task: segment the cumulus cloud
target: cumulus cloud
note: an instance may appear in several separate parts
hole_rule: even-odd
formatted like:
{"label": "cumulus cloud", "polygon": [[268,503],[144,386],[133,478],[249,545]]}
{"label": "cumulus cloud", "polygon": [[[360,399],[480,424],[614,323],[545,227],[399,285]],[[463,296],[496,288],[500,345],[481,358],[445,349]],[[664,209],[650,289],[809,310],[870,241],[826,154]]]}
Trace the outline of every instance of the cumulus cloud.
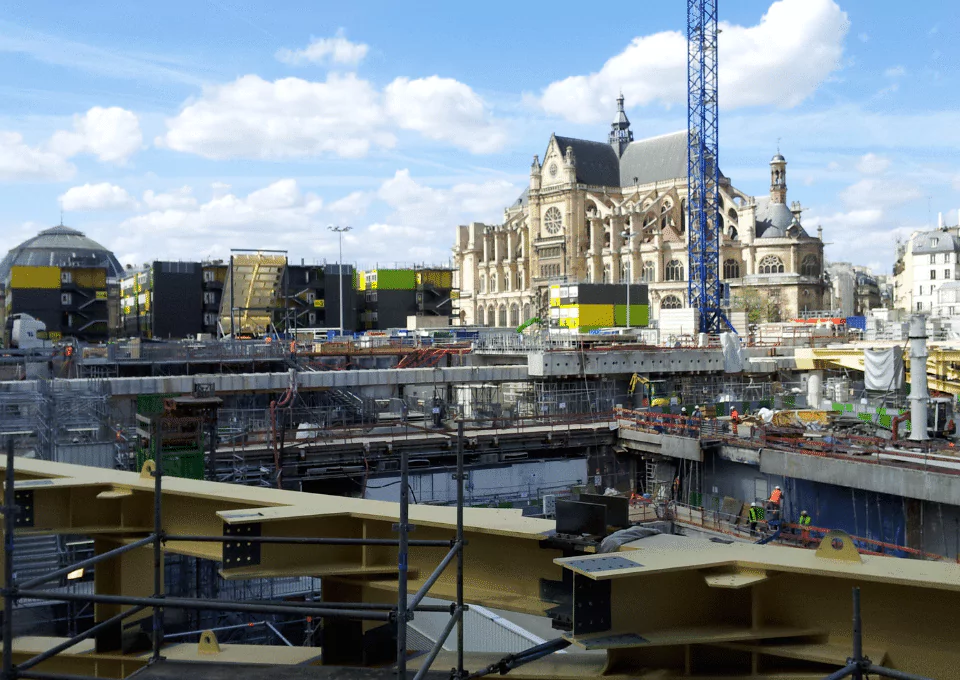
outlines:
{"label": "cumulus cloud", "polygon": [[135,207],[136,203],[126,190],[116,185],[106,182],[95,184],[86,184],[70,188],[57,199],[65,211],[92,211],[126,209]]}
{"label": "cumulus cloud", "polygon": [[71,157],[81,153],[95,154],[103,162],[123,163],[142,146],[142,136],[138,117],[133,112],[117,107],[92,107],[86,114],[74,116],[73,131],[58,131],[51,138],[48,145],[51,150],[65,158]]}
{"label": "cumulus cloud", "polygon": [[385,88],[385,103],[387,111],[399,127],[416,131],[428,138],[447,142],[475,153],[488,153],[500,150],[507,139],[504,131],[491,115],[484,101],[469,86],[454,79],[433,76],[414,80],[403,77],[397,78]]}
{"label": "cumulus cloud", "polygon": [[480,184],[472,183],[457,184],[447,189],[438,189],[421,184],[412,178],[408,169],[398,171],[378,189],[377,196],[395,210],[389,222],[421,227],[450,229],[458,220],[493,221],[501,217],[503,209],[516,199],[519,189],[505,180],[492,180]]}
{"label": "cumulus cloud", "polygon": [[11,181],[64,180],[71,178],[75,173],[75,167],[61,155],[52,151],[27,145],[19,133],[11,132],[0,132],[0,181]]}
{"label": "cumulus cloud", "polygon": [[192,188],[188,186],[184,186],[178,189],[175,189],[166,193],[157,193],[152,190],[145,191],[143,195],[143,202],[150,210],[165,210],[183,208],[190,208],[197,205],[197,201],[192,194]]}
{"label": "cumulus cloud", "polygon": [[905,184],[900,181],[889,180],[874,178],[864,178],[840,192],[840,199],[848,207],[857,211],[887,208],[902,205],[921,198],[922,194],[919,188]]}
{"label": "cumulus cloud", "polygon": [[860,158],[857,167],[858,171],[867,175],[876,175],[881,174],[887,170],[891,164],[890,159],[872,153],[868,153]]}
{"label": "cumulus cloud", "polygon": [[231,83],[206,88],[199,100],[187,104],[177,116],[167,120],[167,133],[157,140],[157,145],[214,159],[239,158],[280,159],[330,154],[346,158],[364,157],[372,146],[391,147],[395,144],[395,137],[387,128],[387,120],[376,91],[369,82],[359,79],[353,74],[342,75],[330,73],[325,82],[314,82],[297,78],[286,78],[271,82],[254,75],[243,76]]}
{"label": "cumulus cloud", "polygon": [[365,44],[354,43],[346,39],[343,29],[340,29],[333,38],[313,38],[307,47],[299,50],[292,50],[285,48],[278,50],[275,56],[281,62],[293,65],[300,65],[305,63],[320,64],[329,63],[347,66],[356,66],[365,58],[369,50],[369,46]]}
{"label": "cumulus cloud", "polygon": [[347,195],[330,203],[325,210],[331,213],[345,215],[361,215],[365,213],[373,197],[370,193],[361,191],[354,191]]}
{"label": "cumulus cloud", "polygon": [[[844,39],[849,27],[847,16],[833,0],[779,0],[773,3],[757,25],[748,27],[721,22],[719,89],[721,106],[726,109],[768,105],[791,108],[806,100],[829,75],[840,68]],[[548,112],[579,123],[599,122],[610,117],[616,95],[621,88],[630,105],[644,105],[657,102],[667,106],[684,104],[686,97],[686,37],[678,31],[669,31],[635,38],[625,50],[610,59],[595,73],[570,77],[552,83],[545,88],[538,103]]]}

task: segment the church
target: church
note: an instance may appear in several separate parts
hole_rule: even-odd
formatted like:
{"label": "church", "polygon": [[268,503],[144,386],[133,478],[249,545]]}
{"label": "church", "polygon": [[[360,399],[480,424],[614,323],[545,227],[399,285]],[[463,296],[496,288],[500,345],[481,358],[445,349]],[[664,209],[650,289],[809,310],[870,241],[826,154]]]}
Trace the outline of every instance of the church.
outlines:
{"label": "church", "polygon": [[[662,309],[684,308],[688,303],[687,131],[634,141],[622,94],[617,101],[618,108],[607,143],[551,135],[542,161],[534,155],[529,185],[512,206],[505,208],[503,222],[497,225],[477,223],[458,227],[453,253],[459,277],[461,324],[512,327],[546,312],[551,283],[648,283],[651,319],[656,319]],[[801,224],[801,205],[787,202],[787,160],[778,152],[770,162],[770,195],[754,198],[735,188],[721,173],[720,198],[722,221],[720,269],[723,282],[729,284],[733,311],[747,309],[753,321],[776,321],[823,309],[825,291],[822,231],[811,237]]]}

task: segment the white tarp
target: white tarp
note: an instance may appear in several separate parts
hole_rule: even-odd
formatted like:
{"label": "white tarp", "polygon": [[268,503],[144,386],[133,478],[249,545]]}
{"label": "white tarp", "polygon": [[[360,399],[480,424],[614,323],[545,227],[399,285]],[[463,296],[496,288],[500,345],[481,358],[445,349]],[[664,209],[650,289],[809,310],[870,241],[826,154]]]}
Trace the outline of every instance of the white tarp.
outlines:
{"label": "white tarp", "polygon": [[741,354],[741,349],[739,337],[734,333],[727,332],[720,334],[721,347],[723,351],[724,359],[724,369],[726,373],[738,373],[743,371],[743,362]]}
{"label": "white tarp", "polygon": [[896,347],[883,349],[864,349],[864,366],[865,386],[866,390],[886,391],[898,389],[904,386],[904,365],[901,349]]}

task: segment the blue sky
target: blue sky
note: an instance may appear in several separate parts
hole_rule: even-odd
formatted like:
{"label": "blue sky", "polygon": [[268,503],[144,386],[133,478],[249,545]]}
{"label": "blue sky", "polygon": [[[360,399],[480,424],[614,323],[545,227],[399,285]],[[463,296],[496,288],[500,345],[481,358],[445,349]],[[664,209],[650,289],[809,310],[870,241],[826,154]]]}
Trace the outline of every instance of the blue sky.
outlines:
{"label": "blue sky", "polygon": [[[551,133],[605,140],[617,91],[623,89],[636,138],[685,128],[684,4],[679,2],[643,3],[643,12],[594,14],[581,2],[396,3],[392,2],[298,3],[197,0],[190,2],[5,3],[0,10],[0,221],[0,249],[4,250],[60,218],[113,249],[122,262],[226,256],[231,248],[287,248],[294,259],[336,259],[336,245],[325,225],[352,225],[344,244],[345,258],[364,265],[447,261],[456,225],[476,220],[495,223],[524,187],[532,154],[542,154]],[[896,238],[935,223],[939,212],[956,225],[960,206],[960,112],[956,48],[960,9],[935,3],[904,5],[884,0],[721,0],[721,166],[736,186],[753,195],[768,193],[768,162],[778,143],[788,162],[789,199],[802,201],[808,232],[822,224],[829,256],[890,271]]]}

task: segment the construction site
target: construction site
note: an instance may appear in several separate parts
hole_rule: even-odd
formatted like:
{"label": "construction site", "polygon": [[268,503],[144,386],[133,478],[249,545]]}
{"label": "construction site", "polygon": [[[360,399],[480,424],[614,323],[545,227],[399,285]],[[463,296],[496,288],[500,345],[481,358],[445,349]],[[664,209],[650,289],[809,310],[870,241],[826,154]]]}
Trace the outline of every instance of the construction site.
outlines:
{"label": "construction site", "polygon": [[[3,472],[2,680],[167,679],[470,679],[497,674],[525,680],[600,678],[915,679],[960,677],[960,659],[949,623],[960,604],[960,456],[957,452],[960,350],[921,315],[873,314],[856,330],[836,310],[814,311],[780,323],[754,323],[731,309],[720,278],[716,0],[688,2],[689,263],[686,308],[668,308],[651,324],[647,284],[543,285],[543,308],[527,312],[488,309],[489,325],[458,325],[453,273],[442,269],[343,271],[343,266],[292,267],[280,251],[238,251],[227,266],[160,263],[132,273],[120,291],[122,321],[138,337],[102,342],[106,326],[96,310],[96,337],[55,338],[24,314],[11,320],[16,344],[0,355],[0,468]],[[43,278],[52,320],[73,303],[73,274],[18,272],[20,301]],[[165,301],[175,318],[181,296],[166,274],[190,275],[192,314],[181,342],[142,287],[173,291]],[[348,333],[348,306],[365,332]],[[683,318],[687,332],[675,332],[666,321]]]}

